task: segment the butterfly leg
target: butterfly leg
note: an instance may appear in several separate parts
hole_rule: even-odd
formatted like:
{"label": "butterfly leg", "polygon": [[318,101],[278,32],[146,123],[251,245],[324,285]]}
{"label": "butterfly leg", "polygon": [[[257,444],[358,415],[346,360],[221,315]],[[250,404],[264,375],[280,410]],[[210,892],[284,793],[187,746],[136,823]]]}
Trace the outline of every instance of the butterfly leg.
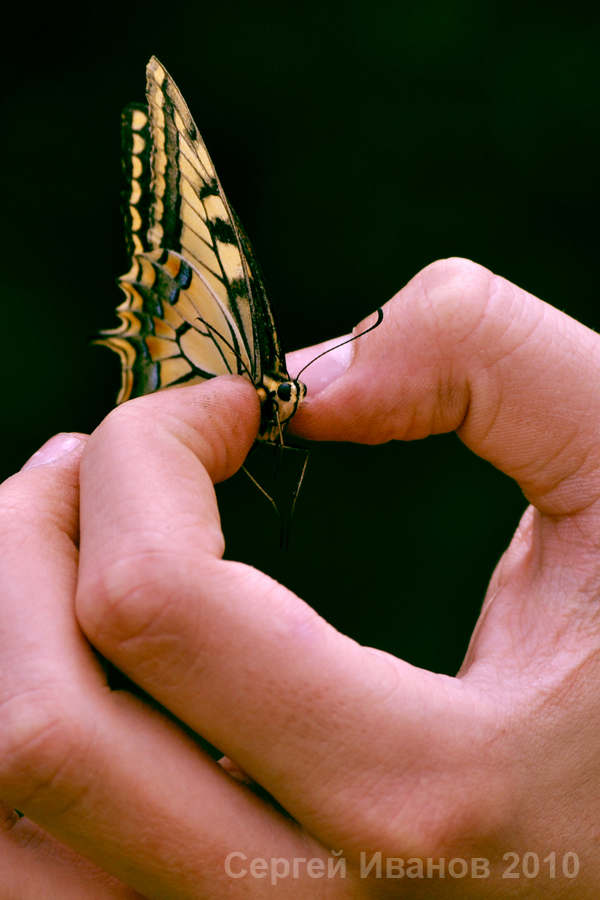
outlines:
{"label": "butterfly leg", "polygon": [[[309,451],[303,448],[271,442],[259,441],[255,446],[252,456],[252,472],[249,472],[249,456],[243,469],[251,480],[268,500],[277,514],[280,525],[280,548],[289,547],[289,534],[291,522],[307,465]],[[273,452],[276,457],[276,466],[273,465]],[[272,452],[267,452],[267,447],[272,448]],[[269,491],[266,490],[263,484],[267,484]]]}

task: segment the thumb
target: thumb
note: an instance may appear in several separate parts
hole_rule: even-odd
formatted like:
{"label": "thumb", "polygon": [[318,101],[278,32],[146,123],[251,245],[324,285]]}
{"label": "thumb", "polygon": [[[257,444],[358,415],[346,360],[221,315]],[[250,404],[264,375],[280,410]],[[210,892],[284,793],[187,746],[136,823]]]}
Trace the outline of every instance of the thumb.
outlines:
{"label": "thumb", "polygon": [[[384,322],[370,334],[323,357],[304,373],[309,393],[292,424],[295,434],[317,440],[348,440],[376,445],[393,439],[410,440],[454,430],[472,450],[518,481],[528,499],[542,511],[557,515],[576,512],[597,500],[596,470],[600,462],[600,340],[597,335],[569,317],[475,263],[459,259],[438,261],[422,271],[384,307]],[[314,349],[290,355],[291,372],[314,356]],[[375,321],[372,316],[356,329],[357,333]]]}

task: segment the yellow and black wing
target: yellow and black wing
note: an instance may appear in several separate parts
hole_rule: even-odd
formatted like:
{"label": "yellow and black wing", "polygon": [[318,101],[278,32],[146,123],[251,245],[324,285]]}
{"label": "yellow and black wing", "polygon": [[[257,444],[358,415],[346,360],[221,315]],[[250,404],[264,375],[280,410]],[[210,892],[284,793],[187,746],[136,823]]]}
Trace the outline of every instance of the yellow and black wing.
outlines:
{"label": "yellow and black wing", "polygon": [[261,439],[276,440],[295,411],[306,390],[303,385],[290,379],[264,281],[245,232],[227,200],[201,136],[176,85],[155,57],[147,66],[147,105],[133,104],[124,110],[122,132],[123,166],[128,185],[123,197],[127,245],[132,264],[130,271],[118,281],[126,299],[117,309],[120,326],[104,333],[101,342],[120,354],[122,365],[122,384],[118,402],[168,387],[199,383],[220,374],[237,373],[250,379],[258,390],[262,405]]}

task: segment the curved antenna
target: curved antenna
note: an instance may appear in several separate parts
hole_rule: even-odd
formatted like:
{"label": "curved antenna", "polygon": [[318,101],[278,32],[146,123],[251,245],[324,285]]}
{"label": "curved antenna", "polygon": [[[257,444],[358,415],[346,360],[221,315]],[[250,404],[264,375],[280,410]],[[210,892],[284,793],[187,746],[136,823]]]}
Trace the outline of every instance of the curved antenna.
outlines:
{"label": "curved antenna", "polygon": [[295,378],[299,380],[301,374],[311,365],[317,360],[330,352],[358,339],[359,338],[365,335],[379,326],[383,320],[384,315],[382,308],[377,309],[378,318],[376,323],[364,331],[319,354],[312,360],[302,368]]}
{"label": "curved antenna", "polygon": [[205,333],[201,332],[198,328],[198,333],[204,336],[211,337],[210,331],[214,332],[232,352],[236,357],[245,371],[251,381],[253,381],[252,375],[245,364],[241,356],[230,342],[213,326],[200,316],[196,318],[205,325],[209,331]]}

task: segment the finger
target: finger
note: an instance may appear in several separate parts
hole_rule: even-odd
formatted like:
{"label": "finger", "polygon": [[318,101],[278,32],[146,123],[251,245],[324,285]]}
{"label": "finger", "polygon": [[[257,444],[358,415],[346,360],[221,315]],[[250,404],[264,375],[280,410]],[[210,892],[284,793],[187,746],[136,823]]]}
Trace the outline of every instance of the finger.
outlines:
{"label": "finger", "polygon": [[[84,569],[88,564],[93,533],[93,546],[105,549],[115,544],[126,555],[140,552],[161,554],[166,538],[178,540],[190,528],[197,525],[203,533],[203,552],[217,556],[223,553],[223,538],[213,484],[230,477],[243,463],[256,437],[259,423],[259,404],[257,394],[246,379],[226,376],[190,390],[162,392],[119,407],[102,423],[90,441],[82,469],[82,478],[86,491],[82,511],[86,531]],[[103,503],[102,490],[110,491],[111,504]],[[87,498],[90,487],[93,506]]]}
{"label": "finger", "polygon": [[[600,343],[597,335],[552,307],[483,268],[464,260],[445,260],[427,267],[384,307],[384,323],[372,333],[328,355],[305,371],[309,392],[291,426],[297,434],[314,439],[345,440],[376,444],[394,439],[410,440],[454,430],[472,450],[516,480],[535,507],[551,515],[573,514],[598,500],[600,381]],[[291,368],[312,354],[312,350],[291,355]]]}
{"label": "finger", "polygon": [[[253,568],[220,559],[221,546],[215,538],[216,510],[207,471],[220,472],[213,460],[226,457],[230,432],[245,452],[257,428],[255,401],[243,380],[207,384],[198,394],[177,392],[125,407],[103,425],[89,442],[82,465],[82,534],[77,606],[80,623],[95,646],[176,715],[211,742],[267,790],[326,846],[357,846],[361,818],[355,814],[362,796],[373,797],[371,839],[379,847],[378,822],[397,821],[397,793],[381,789],[382,774],[403,786],[404,773],[431,772],[434,758],[448,760],[449,742],[461,747],[451,758],[472,759],[471,777],[482,771],[475,758],[473,706],[464,689],[445,679],[418,671],[394,658],[361,647],[334,630],[292,593]],[[413,841],[421,826],[415,820],[430,814],[419,798],[397,833]],[[219,419],[207,415],[207,391],[212,400],[227,397]],[[447,728],[438,743],[433,740],[433,727],[451,718],[460,721],[460,727]],[[245,443],[234,435],[245,423]],[[243,409],[251,399],[252,417]]]}
{"label": "finger", "polygon": [[[187,898],[230,893],[231,881],[223,865],[229,852],[242,852],[250,859],[264,855],[265,846],[277,857],[302,856],[307,844],[295,825],[230,777],[172,722],[125,693],[109,691],[97,659],[76,625],[73,604],[77,574],[78,480],[80,446],[49,463],[28,468],[5,483],[0,490],[0,618],[3,630],[2,659],[3,677],[0,681],[0,796],[61,841],[148,898]],[[227,470],[227,460],[213,461],[216,475]],[[191,421],[180,432],[184,441],[195,431]],[[315,842],[308,842],[315,855],[327,855]],[[203,406],[210,422],[216,407]],[[211,461],[211,441],[203,444]]]}
{"label": "finger", "polygon": [[13,810],[0,802],[0,870],[2,874],[0,894],[3,898],[30,898],[39,897],[45,900],[143,900],[142,896],[111,877],[88,861],[58,842],[28,819],[18,817]]}

